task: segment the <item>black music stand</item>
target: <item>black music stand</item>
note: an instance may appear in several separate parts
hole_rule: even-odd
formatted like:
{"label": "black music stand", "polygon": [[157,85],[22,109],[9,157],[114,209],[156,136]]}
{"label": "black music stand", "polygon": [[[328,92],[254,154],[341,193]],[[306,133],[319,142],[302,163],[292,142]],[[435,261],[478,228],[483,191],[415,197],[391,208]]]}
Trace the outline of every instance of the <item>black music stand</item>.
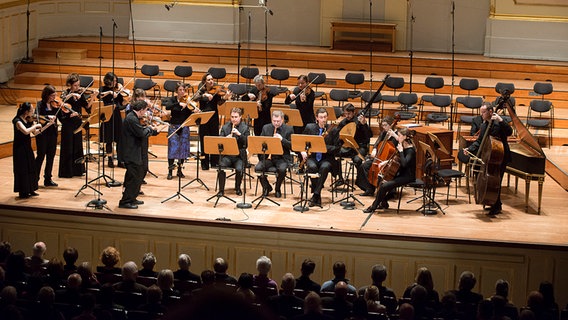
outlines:
{"label": "black music stand", "polygon": [[[280,139],[276,137],[258,136],[249,136],[247,143],[249,151],[253,154],[261,154],[264,156],[262,161],[266,161],[268,155],[282,155],[283,151],[282,144]],[[260,203],[265,199],[279,206],[280,204],[266,196],[264,192],[260,196],[253,200],[252,203],[256,202],[258,199],[258,203],[255,207],[256,210]],[[262,165],[262,177],[266,177],[266,166]]]}
{"label": "black music stand", "polygon": [[[427,159],[427,155],[430,154],[431,164],[431,168],[425,168],[424,173],[425,177],[423,178],[424,182],[422,200],[423,198],[423,205],[415,211],[422,211],[423,215],[437,215],[437,208],[445,215],[444,211],[438,202],[435,201],[435,197],[437,184],[439,178],[434,167],[438,164],[438,160],[436,155],[430,146],[430,145],[422,141],[419,141],[425,159]],[[415,199],[406,202],[408,203],[415,200]],[[424,162],[427,163],[427,160]]]}
{"label": "black music stand", "polygon": [[[210,154],[217,153],[220,159],[222,155],[229,156],[234,156],[239,155],[239,150],[236,139],[231,137],[204,136],[204,143],[205,153]],[[220,198],[224,198],[236,204],[236,201],[224,195],[224,185],[222,191],[220,187],[220,191],[206,200],[207,201],[216,198],[214,206],[215,208]],[[217,180],[222,170],[220,160],[217,165]]]}
{"label": "black music stand", "polygon": [[[347,186],[347,194],[344,198],[334,201],[333,204],[337,203],[339,202],[343,209],[349,210],[353,210],[355,207],[355,201],[361,205],[364,204],[358,199],[357,199],[353,193],[355,189],[354,185],[355,179],[355,164],[353,161],[347,175],[350,173],[351,177],[349,179],[348,177],[349,183]],[[344,141],[344,145],[357,151],[357,154],[360,156],[358,143],[354,139],[354,137],[347,135],[342,135],[340,132],[340,139]],[[354,201],[348,201],[352,198]]]}
{"label": "black music stand", "polygon": [[[179,126],[198,126],[207,123],[214,113],[214,111],[210,111],[206,112],[193,113]],[[182,189],[186,187],[194,182],[196,182],[202,186],[208,191],[210,190],[205,183],[199,178],[199,172],[200,152],[200,142],[198,138],[197,150],[196,173],[196,177],[184,185]],[[190,132],[190,139],[191,137],[191,130]]]}
{"label": "black music stand", "polygon": [[[177,175],[178,179],[178,188],[177,192],[173,195],[162,201],[160,202],[163,203],[164,203],[176,197],[179,199],[181,197],[183,198],[192,204],[193,204],[193,201],[191,200],[183,194],[181,192],[182,187],[181,184],[181,175]],[[173,170],[177,168],[181,165],[177,163],[175,163],[172,165],[167,169],[172,170]]]}
{"label": "black music stand", "polygon": [[88,152],[90,151],[87,148],[87,153],[82,157],[78,159],[77,158],[74,162],[78,164],[84,164],[85,166],[85,184],[80,187],[80,188],[75,195],[76,198],[84,189],[89,188],[91,189],[99,195],[102,195],[102,192],[101,192],[89,184],[88,175],[88,163],[98,161],[95,156],[94,156]]}
{"label": "black music stand", "polygon": [[[304,152],[308,153],[308,157],[315,152],[319,152],[323,153],[327,152],[327,147],[324,140],[323,136],[310,135],[296,134],[292,134],[291,137],[292,150],[299,153]],[[300,184],[301,188],[301,194],[300,201],[293,204],[294,211],[298,211],[303,212],[309,210],[309,206],[307,206],[308,201],[309,201],[307,196],[308,192],[309,178],[309,174],[307,168],[304,168],[304,181]],[[307,159],[306,161],[306,167],[307,165]]]}

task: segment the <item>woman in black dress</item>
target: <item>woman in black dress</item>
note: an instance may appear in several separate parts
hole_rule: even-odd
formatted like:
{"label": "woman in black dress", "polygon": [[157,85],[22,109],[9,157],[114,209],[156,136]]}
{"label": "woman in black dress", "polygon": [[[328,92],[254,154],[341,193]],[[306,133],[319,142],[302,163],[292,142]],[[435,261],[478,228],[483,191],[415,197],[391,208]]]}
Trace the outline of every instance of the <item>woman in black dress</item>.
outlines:
{"label": "woman in black dress", "polygon": [[34,191],[38,189],[38,181],[35,163],[34,153],[31,144],[31,138],[30,134],[39,132],[41,128],[41,124],[34,124],[32,120],[34,113],[34,107],[28,102],[20,105],[15,116],[12,121],[14,130],[13,153],[14,192],[18,192],[20,198],[26,198],[39,195]]}
{"label": "woman in black dress", "polygon": [[122,122],[122,117],[120,111],[125,108],[124,101],[124,97],[128,95],[129,92],[119,83],[116,75],[112,72],[108,72],[103,79],[104,86],[100,88],[98,98],[103,101],[103,105],[106,106],[113,105],[113,110],[109,121],[104,122],[100,136],[100,142],[106,143],[105,148],[108,159],[108,167],[114,167],[113,158],[113,142],[117,143],[117,151],[121,134]]}
{"label": "woman in black dress", "polygon": [[62,124],[61,131],[60,159],[59,164],[59,172],[58,176],[61,178],[70,178],[83,175],[85,171],[84,164],[75,162],[83,156],[82,130],[75,134],[74,131],[79,128],[82,122],[81,116],[83,107],[89,114],[91,110],[92,99],[87,100],[85,94],[83,94],[84,89],[80,88],[80,79],[78,73],[70,73],[66,80],[67,89],[62,93],[62,100],[69,105],[72,109],[64,108],[58,113],[58,117]]}
{"label": "woman in black dress", "polygon": [[309,81],[307,75],[300,75],[298,78],[297,87],[295,88],[293,93],[288,96],[285,102],[288,103],[294,102],[296,107],[299,111],[303,123],[303,127],[294,127],[294,133],[301,134],[307,124],[315,122],[314,105],[315,97],[315,93],[308,85]]}
{"label": "woman in black dress", "polygon": [[248,99],[251,101],[257,101],[258,107],[258,117],[254,121],[254,133],[257,137],[261,135],[262,129],[265,124],[271,123],[272,118],[271,114],[271,110],[273,98],[276,94],[276,92],[268,87],[265,83],[264,79],[262,75],[258,75],[253,79],[255,87],[247,94],[247,98],[242,99],[244,100]]}
{"label": "woman in black dress", "polygon": [[[38,176],[38,180],[44,160],[45,158],[44,181],[44,186],[49,187],[56,187],[59,185],[52,180],[52,172],[54,160],[56,154],[58,133],[57,125],[51,125],[50,127],[46,127],[42,133],[36,137],[37,156],[35,161],[36,167],[36,172]],[[57,121],[56,118],[60,111],[59,106],[60,102],[56,101],[57,96],[55,87],[51,85],[46,85],[42,91],[41,96],[41,100],[37,104],[37,114],[48,119]]]}

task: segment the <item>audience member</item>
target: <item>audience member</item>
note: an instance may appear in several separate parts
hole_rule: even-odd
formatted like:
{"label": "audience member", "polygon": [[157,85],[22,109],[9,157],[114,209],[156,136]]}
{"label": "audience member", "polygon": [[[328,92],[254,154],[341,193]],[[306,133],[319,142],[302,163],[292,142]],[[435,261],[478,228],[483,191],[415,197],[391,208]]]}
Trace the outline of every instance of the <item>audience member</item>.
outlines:
{"label": "audience member", "polygon": [[441,299],[440,309],[437,313],[436,317],[441,319],[448,320],[463,319],[463,312],[458,311],[456,298],[455,294],[450,291],[446,291]]}
{"label": "audience member", "polygon": [[296,286],[296,282],[292,273],[286,273],[282,278],[281,287],[281,291],[279,295],[269,297],[266,303],[269,309],[275,314],[282,318],[289,319],[299,314],[298,310],[301,310],[303,304],[303,300],[295,296],[294,295],[294,289]]}
{"label": "audience member", "polygon": [[[11,253],[8,257],[6,264],[6,268],[5,279],[7,283],[26,282],[29,275],[25,271],[25,254],[22,250],[18,250]],[[16,287],[19,291],[21,288]]]}
{"label": "audience member", "polygon": [[435,309],[431,307],[429,299],[428,292],[426,288],[420,285],[415,285],[410,292],[410,297],[411,303],[414,308],[414,314],[416,319],[423,319],[421,318],[431,319],[435,315],[436,311]]}
{"label": "audience member", "polygon": [[518,320],[519,316],[518,308],[508,300],[509,288],[509,284],[505,279],[500,279],[496,281],[495,290],[495,296],[499,296],[503,298],[505,302],[504,309],[504,315],[508,317],[512,320]]}
{"label": "audience member", "polygon": [[491,319],[494,320],[513,320],[508,316],[507,315],[507,311],[506,307],[507,303],[506,299],[501,296],[497,295],[493,295],[489,300],[491,302],[493,310],[493,315]]}
{"label": "audience member", "polygon": [[82,295],[80,299],[81,314],[71,319],[74,320],[99,320],[99,317],[95,316],[94,312],[96,301],[95,297],[93,294],[87,293],[89,294]]}
{"label": "audience member", "polygon": [[136,309],[148,312],[152,318],[158,316],[158,317],[166,313],[167,309],[162,303],[162,297],[163,299],[162,291],[157,285],[153,285],[148,288],[146,298],[146,303]]}
{"label": "audience member", "polygon": [[522,309],[519,315],[519,320],[537,320],[536,316],[535,316],[534,312],[529,309]]}
{"label": "audience member", "polygon": [[91,265],[89,262],[82,262],[77,268],[77,272],[81,277],[82,281],[81,282],[81,288],[83,292],[87,290],[87,289],[94,288],[96,289],[101,287],[101,286],[95,274],[93,273]]}
{"label": "audience member", "polygon": [[50,259],[46,267],[46,273],[43,282],[52,287],[55,291],[66,286],[68,276],[65,275],[64,266],[63,262],[58,259],[54,257]]}
{"label": "audience member", "polygon": [[174,288],[174,274],[172,270],[168,269],[164,269],[159,271],[157,277],[157,285],[160,289],[162,293],[162,301],[168,301],[170,297],[179,297],[181,293]]}
{"label": "audience member", "polygon": [[[422,267],[417,270],[415,281],[411,286],[407,287],[403,294],[403,298],[410,298],[410,292],[415,286],[420,285],[427,290],[427,295],[426,299],[428,307],[434,310],[439,310],[439,296],[438,292],[434,288],[434,283],[432,275],[429,269]],[[415,305],[415,313],[417,312]]]}
{"label": "audience member", "polygon": [[334,293],[333,297],[322,297],[322,303],[323,307],[327,309],[333,309],[334,318],[337,320],[342,320],[349,317],[353,307],[352,302],[348,301],[348,287],[347,283],[343,281],[340,281],[335,284]]}
{"label": "audience member", "polygon": [[368,318],[370,310],[368,310],[367,306],[367,302],[363,296],[359,296],[353,303],[353,308],[351,317],[348,318],[348,320],[365,320]]}
{"label": "audience member", "polygon": [[104,266],[97,266],[97,271],[100,275],[99,282],[102,284],[115,281],[113,275],[121,275],[122,271],[117,265],[120,260],[120,252],[116,248],[109,246],[104,249],[101,254],[101,262]]}
{"label": "audience member", "polygon": [[16,306],[17,296],[17,291],[15,287],[11,286],[5,286],[0,292],[0,319],[13,320],[24,320],[24,311]]}
{"label": "audience member", "polygon": [[196,274],[191,272],[189,269],[191,265],[191,259],[189,255],[185,254],[180,254],[178,258],[178,263],[179,269],[174,272],[174,279],[181,281],[194,281],[200,284],[201,280],[200,276]]}
{"label": "audience member", "polygon": [[65,277],[67,277],[71,274],[77,272],[77,268],[76,263],[78,259],[78,252],[76,248],[71,247],[67,247],[63,253],[63,256],[65,263],[64,267]]}
{"label": "audience member", "polygon": [[33,313],[32,319],[53,320],[65,320],[63,314],[57,310],[54,306],[55,298],[55,293],[52,288],[48,286],[44,286],[39,290],[37,298],[38,303],[33,309],[32,313]]}
{"label": "audience member", "polygon": [[216,257],[214,264],[215,278],[215,282],[220,283],[231,284],[236,285],[238,280],[234,277],[228,274],[227,273],[228,268],[228,264],[224,258],[218,257],[217,259]]}
{"label": "audience member", "polygon": [[557,319],[554,314],[551,310],[546,308],[544,298],[542,294],[538,291],[531,291],[527,298],[527,304],[526,309],[531,310],[534,314],[537,320],[553,320]]}
{"label": "audience member", "polygon": [[121,319],[124,319],[126,315],[126,311],[124,306],[115,303],[115,291],[112,284],[108,283],[102,285],[100,289],[100,293],[97,300],[97,304],[95,307],[94,313],[98,316],[100,314],[106,314],[104,315],[113,314],[124,314],[124,317]]}
{"label": "audience member", "polygon": [[353,285],[349,284],[349,281],[346,277],[346,266],[343,262],[339,261],[334,263],[333,270],[334,278],[323,283],[321,288],[321,292],[334,292],[336,284],[341,281],[346,282],[347,286],[348,293],[356,294],[356,289]]}
{"label": "audience member", "polygon": [[474,274],[470,271],[464,271],[460,276],[458,286],[458,290],[452,290],[452,293],[456,296],[456,300],[460,305],[460,311],[462,311],[467,319],[473,319],[475,318],[474,314],[477,309],[479,302],[483,300],[483,296],[480,294],[472,291],[476,284],[476,279]]}
{"label": "audience member", "polygon": [[544,303],[544,308],[546,312],[552,315],[554,320],[559,320],[559,307],[555,299],[554,292],[554,288],[552,283],[548,281],[541,282],[539,287],[539,291],[542,295],[544,300],[543,305]]}
{"label": "audience member", "polygon": [[[379,300],[387,309],[388,313],[395,313],[397,306],[397,302],[396,295],[392,289],[385,286],[383,284],[387,277],[387,269],[385,265],[381,264],[377,264],[372,267],[371,274],[372,285],[376,286],[379,291]],[[358,289],[358,296],[363,296],[368,286],[364,286]]]}
{"label": "audience member", "polygon": [[310,278],[311,274],[313,274],[316,265],[315,262],[308,258],[303,261],[301,268],[301,274],[296,280],[296,289],[300,289],[306,291],[313,291],[319,293],[321,289],[321,285],[317,283]]}
{"label": "audience member", "polygon": [[155,266],[157,261],[155,255],[151,252],[147,252],[149,253],[145,253],[142,259],[142,268],[139,272],[138,275],[144,277],[157,277],[157,272],[153,270]]}
{"label": "audience member", "polygon": [[481,300],[478,305],[477,315],[476,320],[492,320],[494,316],[494,312],[493,303],[489,300]]}
{"label": "audience member", "polygon": [[271,260],[266,256],[262,256],[257,259],[256,264],[257,274],[253,276],[253,291],[255,291],[256,297],[261,302],[266,300],[270,296],[278,294],[278,285],[273,279],[269,278],[268,273],[270,272],[272,264]]}
{"label": "audience member", "polygon": [[147,289],[145,286],[136,282],[136,279],[138,275],[138,268],[134,261],[127,261],[122,267],[122,281],[119,282],[113,285],[115,291],[128,292],[136,292],[144,294],[146,293]]}
{"label": "audience member", "polygon": [[9,256],[11,253],[11,245],[9,242],[5,241],[0,241],[0,266],[4,268],[5,270],[7,260]]}
{"label": "audience member", "polygon": [[380,313],[384,313],[388,310],[385,308],[387,307],[380,303],[379,290],[376,286],[372,285],[369,285],[365,290],[363,297],[366,302],[367,306],[367,311],[369,312]]}
{"label": "audience member", "polygon": [[304,314],[297,316],[292,319],[297,320],[333,320],[334,318],[330,316],[323,314],[323,308],[321,299],[319,295],[314,291],[309,292],[304,300]]}
{"label": "audience member", "polygon": [[400,306],[399,311],[399,320],[414,320],[415,318],[414,308],[411,304],[407,303],[404,303]]}
{"label": "audience member", "polygon": [[249,273],[243,273],[239,276],[238,283],[238,287],[236,291],[237,295],[244,299],[247,302],[252,304],[256,301],[256,297],[254,292],[252,291],[253,285],[253,275]]}
{"label": "audience member", "polygon": [[63,289],[57,290],[55,293],[55,297],[57,302],[62,303],[76,305],[80,305],[81,288],[81,284],[82,280],[80,275],[78,273],[74,273],[68,276],[67,282],[67,286]]}
{"label": "audience member", "polygon": [[202,271],[201,276],[202,286],[193,290],[192,293],[193,296],[199,295],[203,295],[209,291],[211,291],[215,290],[215,274],[213,270],[206,270]]}
{"label": "audience member", "polygon": [[32,255],[25,258],[27,273],[31,275],[44,275],[46,267],[49,261],[44,258],[45,253],[47,249],[45,242],[36,242],[32,249]]}

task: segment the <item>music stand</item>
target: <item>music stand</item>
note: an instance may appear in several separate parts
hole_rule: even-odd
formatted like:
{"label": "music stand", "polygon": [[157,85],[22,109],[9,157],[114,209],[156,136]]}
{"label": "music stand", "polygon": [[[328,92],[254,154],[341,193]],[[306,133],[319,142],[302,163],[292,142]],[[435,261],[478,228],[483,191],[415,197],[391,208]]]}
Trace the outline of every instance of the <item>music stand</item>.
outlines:
{"label": "music stand", "polygon": [[[359,204],[364,205],[360,200],[356,198],[352,191],[356,190],[354,186],[355,178],[355,171],[354,166],[356,165],[352,162],[349,170],[351,175],[347,189],[347,194],[344,198],[334,201],[333,204],[337,203],[339,202],[341,206],[345,209],[350,210],[354,209],[356,200]],[[340,139],[344,141],[344,145],[357,151],[357,155],[361,156],[358,150],[360,145],[355,141],[353,136],[349,135],[345,135],[340,133]],[[348,201],[352,198],[354,201]]]}
{"label": "music stand", "polygon": [[[429,177],[424,177],[423,196],[423,205],[415,211],[422,211],[423,215],[433,215],[437,214],[436,210],[438,209],[445,215],[444,211],[438,202],[435,201],[436,187],[438,179],[436,172],[432,173],[433,168],[423,171],[426,176],[430,171]],[[430,154],[432,163],[432,165],[437,165],[437,157],[435,153],[430,146],[430,145],[422,141],[419,141],[425,160],[427,154]]]}
{"label": "music stand", "polygon": [[[314,135],[292,134],[291,137],[291,145],[292,150],[299,153],[304,152],[308,153],[308,157],[315,152],[319,152],[323,153],[327,152],[327,147],[324,140],[324,137]],[[303,212],[309,210],[309,206],[307,206],[308,201],[309,201],[307,196],[308,192],[308,188],[309,174],[307,168],[304,168],[304,180],[301,186],[301,194],[300,201],[293,204],[294,211],[298,211]]]}
{"label": "music stand", "polygon": [[[172,199],[177,196],[178,200],[181,196],[182,197],[186,200],[192,204],[193,204],[193,201],[191,200],[183,194],[181,192],[182,187],[181,184],[181,175],[177,175],[178,177],[178,188],[177,192],[173,195],[162,201],[160,202],[163,203],[164,203]],[[179,167],[177,166],[180,166],[180,164],[175,163],[167,169],[172,170]]]}
{"label": "music stand", "polygon": [[[262,161],[267,161],[267,155],[282,155],[283,151],[282,144],[280,139],[276,137],[260,136],[249,136],[247,143],[249,152],[253,154],[261,154],[264,156]],[[281,205],[267,196],[263,191],[262,195],[253,200],[252,203],[253,203],[259,200],[255,208],[256,210],[260,203],[265,199],[279,206]],[[266,167],[267,166],[263,165],[262,176],[265,177],[266,175]]]}
{"label": "music stand", "polygon": [[99,195],[102,195],[102,192],[93,187],[89,184],[88,175],[88,163],[98,161],[92,154],[90,154],[88,149],[87,148],[87,153],[82,157],[78,159],[77,158],[74,162],[78,164],[84,164],[85,166],[85,182],[80,188],[75,195],[76,198],[84,189],[89,188],[91,189]]}
{"label": "music stand", "polygon": [[251,124],[251,120],[258,118],[258,105],[256,101],[226,101],[225,104],[226,106],[227,104],[226,111],[230,117],[230,112],[232,108],[241,108],[243,111],[242,115],[246,120],[250,128]]}
{"label": "music stand", "polygon": [[[231,137],[205,136],[204,139],[204,147],[205,153],[210,154],[217,153],[220,159],[222,155],[229,156],[234,156],[239,155],[239,150],[236,139]],[[220,191],[206,200],[208,201],[214,198],[217,198],[214,205],[215,208],[220,198],[225,198],[231,202],[236,203],[236,201],[224,195],[224,186],[222,190],[218,190]],[[217,165],[217,178],[222,171],[221,167],[220,160]]]}
{"label": "music stand", "polygon": [[302,127],[304,126],[300,113],[298,109],[283,108],[279,108],[279,107],[275,108],[273,104],[271,111],[282,111],[284,114],[288,119],[286,123],[288,125],[294,127]]}
{"label": "music stand", "polygon": [[[102,106],[98,105],[91,113],[91,115],[88,120],[94,122],[99,122],[99,130],[105,125],[103,124],[109,121],[112,115],[113,111],[113,105]],[[103,159],[102,164],[102,174],[91,180],[86,184],[90,184],[100,179],[104,179],[106,187],[116,186],[120,186],[121,183],[112,178],[105,173],[105,164],[104,157],[100,157],[101,152],[100,148],[101,144],[99,144],[99,153],[98,172],[101,167],[101,158]]]}
{"label": "music stand", "polygon": [[314,114],[316,113],[318,109],[322,108],[325,109],[328,115],[328,116],[327,120],[332,122],[336,120],[337,120],[336,112],[334,107],[326,106],[314,106],[313,108]]}
{"label": "music stand", "polygon": [[[212,111],[207,111],[209,112],[204,112],[194,113],[189,116],[179,127],[186,126],[198,126],[207,123],[212,116],[216,112]],[[196,173],[196,177],[183,186],[182,189],[194,182],[198,183],[202,186],[208,191],[210,190],[203,181],[199,177],[199,163],[201,159],[200,156],[200,142],[198,138],[197,150]],[[190,132],[190,140],[191,138],[191,130]]]}

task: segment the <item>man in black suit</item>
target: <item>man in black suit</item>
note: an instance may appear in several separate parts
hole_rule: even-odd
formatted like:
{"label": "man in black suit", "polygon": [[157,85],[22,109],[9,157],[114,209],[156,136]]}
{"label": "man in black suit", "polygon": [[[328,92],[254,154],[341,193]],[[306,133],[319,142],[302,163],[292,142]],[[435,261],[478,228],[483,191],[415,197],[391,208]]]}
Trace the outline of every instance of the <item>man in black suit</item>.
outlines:
{"label": "man in black suit", "polygon": [[[246,159],[246,150],[249,133],[248,125],[242,121],[242,116],[243,110],[240,108],[232,108],[230,115],[230,122],[223,125],[220,132],[220,136],[225,137],[231,137],[236,139],[239,150],[239,155],[233,156],[221,156],[219,163],[221,167],[231,167],[235,168],[235,192],[237,196],[242,196],[241,185],[244,169],[244,159]],[[224,190],[226,178],[226,173],[222,170],[218,172],[219,190],[220,195],[224,195]]]}
{"label": "man in black suit", "polygon": [[140,123],[140,119],[145,112],[148,106],[145,101],[134,101],[131,106],[132,112],[128,113],[123,122],[120,144],[121,152],[118,152],[120,158],[119,161],[125,163],[126,171],[124,181],[124,189],[122,198],[119,203],[119,208],[137,209],[143,202],[136,199],[139,193],[145,172],[142,157],[142,148],[143,140],[148,138],[149,136],[157,134],[156,128],[152,126],[144,126]]}
{"label": "man in black suit", "polygon": [[[284,124],[284,113],[279,110],[272,111],[272,122],[263,126],[261,136],[277,137],[281,140],[283,151],[283,155],[267,155],[266,160],[263,155],[259,155],[259,161],[255,168],[255,172],[267,172],[275,170],[276,172],[275,197],[280,199],[281,195],[281,185],[285,178],[287,168],[291,164],[293,160],[290,153],[291,147],[291,136],[293,132],[293,127]],[[273,190],[266,176],[262,176],[259,178],[263,189],[263,195],[266,196]]]}
{"label": "man in black suit", "polygon": [[341,147],[337,128],[332,128],[327,123],[328,114],[325,108],[319,108],[316,113],[316,123],[307,124],[304,130],[303,134],[324,136],[327,152],[325,153],[313,153],[308,157],[306,152],[301,152],[303,160],[307,158],[306,165],[306,169],[308,173],[319,173],[320,177],[311,179],[313,195],[309,203],[309,207],[317,206],[321,206],[321,191],[329,173],[332,169],[339,170],[339,166],[335,157],[338,153]]}

